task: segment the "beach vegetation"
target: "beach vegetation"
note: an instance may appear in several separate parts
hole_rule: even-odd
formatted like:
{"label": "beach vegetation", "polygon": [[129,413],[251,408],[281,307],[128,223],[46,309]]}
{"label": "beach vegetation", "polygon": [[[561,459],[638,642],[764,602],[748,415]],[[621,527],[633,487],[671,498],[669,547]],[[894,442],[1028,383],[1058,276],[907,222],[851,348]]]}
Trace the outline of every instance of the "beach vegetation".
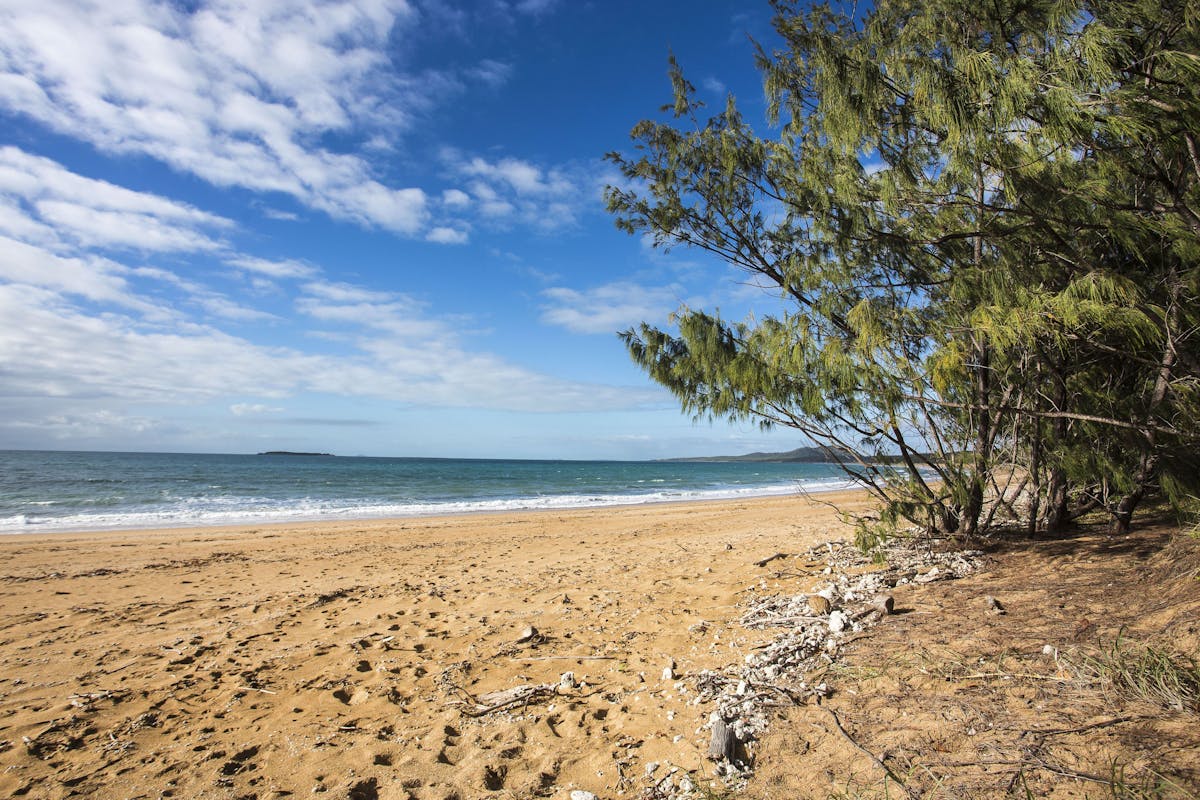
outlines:
{"label": "beach vegetation", "polygon": [[1081,674],[1095,676],[1123,695],[1147,701],[1167,709],[1180,712],[1200,713],[1200,665],[1193,658],[1152,642],[1142,642],[1129,638],[1123,630],[1111,643],[1095,654],[1081,656],[1078,667]]}
{"label": "beach vegetation", "polygon": [[673,99],[661,118],[643,120],[632,130],[634,152],[609,154],[624,176],[605,196],[618,227],[661,248],[696,248],[718,256],[779,301],[775,311],[738,321],[705,309],[681,308],[666,328],[643,324],[620,334],[633,359],[697,418],[719,417],[797,429],[880,500],[876,510],[856,519],[863,544],[906,528],[963,539],[1004,526],[1033,534],[1058,531],[1082,514],[1098,510],[1122,533],[1151,494],[1179,502],[1200,490],[1200,7],[1189,0],[879,0],[865,12],[780,0],[773,3],[778,46],[757,51],[768,109],[767,120],[747,120],[732,95],[715,114],[706,110],[680,64],[670,60]]}

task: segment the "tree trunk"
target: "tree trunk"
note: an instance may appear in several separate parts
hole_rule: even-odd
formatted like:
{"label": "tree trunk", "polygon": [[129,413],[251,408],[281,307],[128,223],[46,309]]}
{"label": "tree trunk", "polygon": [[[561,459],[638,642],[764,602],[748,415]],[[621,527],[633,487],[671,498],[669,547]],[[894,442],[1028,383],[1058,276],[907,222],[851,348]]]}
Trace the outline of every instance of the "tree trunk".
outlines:
{"label": "tree trunk", "polygon": [[1029,466],[1030,488],[1029,494],[1030,500],[1027,515],[1027,535],[1032,538],[1037,535],[1040,515],[1042,467],[1042,422],[1036,418],[1032,421],[1033,429],[1033,438]]}
{"label": "tree trunk", "polygon": [[1061,532],[1070,518],[1068,484],[1065,472],[1062,468],[1055,468],[1050,471],[1050,478],[1047,490],[1047,503],[1045,523],[1045,531],[1049,534],[1056,534]]}
{"label": "tree trunk", "polygon": [[1169,388],[1173,369],[1178,359],[1174,333],[1178,320],[1178,300],[1180,289],[1177,281],[1170,286],[1171,295],[1165,321],[1165,340],[1163,354],[1145,416],[1147,427],[1144,433],[1145,443],[1142,457],[1135,475],[1132,490],[1119,501],[1113,511],[1112,533],[1125,535],[1130,530],[1133,513],[1144,497],[1147,489],[1156,471],[1160,457],[1158,452],[1156,431],[1150,424],[1156,411],[1166,398]]}

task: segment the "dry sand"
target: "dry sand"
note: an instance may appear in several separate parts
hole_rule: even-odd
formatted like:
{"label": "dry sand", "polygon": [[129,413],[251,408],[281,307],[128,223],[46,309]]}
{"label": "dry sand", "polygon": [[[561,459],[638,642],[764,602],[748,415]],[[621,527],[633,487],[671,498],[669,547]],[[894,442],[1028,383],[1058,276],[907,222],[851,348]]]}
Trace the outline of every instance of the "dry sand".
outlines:
{"label": "dry sand", "polygon": [[[696,731],[708,713],[661,674],[673,658],[680,676],[739,660],[764,636],[736,629],[741,592],[768,574],[751,561],[843,534],[829,507],[796,497],[713,503],[242,528],[3,537],[0,541],[0,794],[36,797],[274,798],[327,792],[333,798],[445,798],[565,796],[575,787],[613,798],[654,761],[701,768],[708,737]],[[524,684],[556,682],[569,670],[583,686],[514,713],[477,719],[464,715],[459,700]],[[540,632],[533,640],[518,643],[527,625]]]}
{"label": "dry sand", "polygon": [[[803,558],[752,563],[778,552],[792,554],[848,533],[828,505],[798,497],[716,503],[245,528],[2,537],[0,545],[0,795],[39,798],[283,798],[463,800],[568,796],[585,789],[604,799],[645,796],[647,765],[712,776],[703,724],[710,709],[692,703],[696,673],[739,663],[772,635],[737,624],[752,596],[805,593],[822,580]],[[1170,710],[1079,670],[1085,656],[1103,652],[1120,633],[1187,653],[1200,652],[1200,546],[1164,524],[1115,540],[1087,526],[1060,540],[995,544],[984,571],[965,579],[896,589],[897,614],[852,639],[822,676],[833,687],[830,699],[782,709],[767,738],[755,744],[756,774],[739,798],[919,797],[1195,797],[1200,786],[1200,721],[1195,709]],[[486,694],[523,685],[554,684],[569,670],[580,685],[481,718],[464,713]],[[865,494],[819,497],[862,508]],[[988,595],[1002,600],[1007,614],[987,613]],[[662,676],[673,660],[678,680]]]}

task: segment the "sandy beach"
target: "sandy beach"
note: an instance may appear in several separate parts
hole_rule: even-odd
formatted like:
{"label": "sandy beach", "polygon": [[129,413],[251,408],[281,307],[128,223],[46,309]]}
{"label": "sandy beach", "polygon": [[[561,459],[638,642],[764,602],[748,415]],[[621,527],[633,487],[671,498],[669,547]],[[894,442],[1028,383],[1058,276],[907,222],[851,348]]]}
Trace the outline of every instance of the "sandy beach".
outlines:
{"label": "sandy beach", "polygon": [[[685,686],[662,676],[672,661],[679,676],[743,659],[757,641],[733,625],[743,590],[763,583],[764,570],[751,563],[779,551],[792,552],[845,532],[825,500],[860,503],[865,499],[844,495],[815,502],[800,498],[322,524],[3,537],[0,589],[3,634],[0,645],[0,794],[39,797],[281,797],[328,793],[331,797],[432,798],[557,795],[579,787],[608,798],[628,790],[651,762],[701,767],[709,735],[697,732],[709,710],[691,705]],[[463,712],[465,699],[522,685],[558,682],[569,671],[579,686],[524,713],[476,719]]]}
{"label": "sandy beach", "polygon": [[[678,793],[683,778],[723,791],[707,754],[711,705],[696,692],[706,670],[730,672],[786,629],[748,630],[746,608],[765,599],[809,592],[829,578],[805,551],[848,532],[826,501],[862,508],[866,495],[842,494],[722,502],[298,525],[3,537],[0,542],[0,796],[39,798],[272,798],[317,796],[353,800],[569,797],[582,790],[602,799],[728,796]],[[1112,796],[1117,789],[1157,787],[1155,797],[1193,797],[1200,780],[1200,742],[1194,710],[1132,695],[1087,666],[1122,637],[1195,653],[1200,639],[1200,560],[1194,546],[1161,525],[1118,539],[1085,527],[1066,539],[996,544],[971,575],[895,586],[896,614],[844,639],[818,676],[828,691],[772,701],[775,723],[753,747],[754,775],[737,798],[899,797]]]}

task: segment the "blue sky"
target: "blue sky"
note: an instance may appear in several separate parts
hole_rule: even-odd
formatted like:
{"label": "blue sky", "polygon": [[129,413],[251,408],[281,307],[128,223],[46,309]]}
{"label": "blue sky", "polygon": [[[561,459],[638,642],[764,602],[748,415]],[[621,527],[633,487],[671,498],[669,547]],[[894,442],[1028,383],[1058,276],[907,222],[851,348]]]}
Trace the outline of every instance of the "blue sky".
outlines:
{"label": "blue sky", "polygon": [[475,457],[644,458],[785,449],[803,444],[794,434],[761,434],[754,425],[695,424],[630,362],[615,332],[643,320],[661,323],[684,303],[738,318],[772,303],[721,264],[687,251],[660,253],[615,229],[600,194],[618,176],[603,154],[630,148],[628,130],[671,98],[666,59],[673,52],[707,101],[719,107],[731,91],[749,117],[762,116],[761,92],[749,37],[770,42],[769,4],[715,1],[436,0],[177,0],[7,0],[0,8],[0,447],[239,452],[286,448],[352,454]]}

